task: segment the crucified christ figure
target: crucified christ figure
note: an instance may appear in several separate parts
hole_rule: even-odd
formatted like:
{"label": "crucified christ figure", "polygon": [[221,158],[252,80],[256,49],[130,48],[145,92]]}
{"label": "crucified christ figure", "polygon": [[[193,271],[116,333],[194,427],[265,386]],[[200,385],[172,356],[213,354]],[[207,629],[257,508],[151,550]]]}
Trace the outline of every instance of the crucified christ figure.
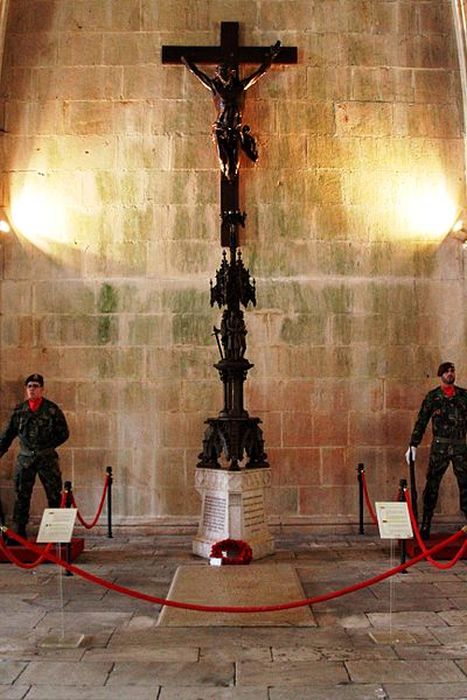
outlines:
{"label": "crucified christ figure", "polygon": [[185,56],[181,57],[182,62],[200,81],[207,88],[211,91],[217,111],[217,120],[212,124],[213,138],[216,144],[221,171],[228,181],[232,181],[238,176],[240,148],[242,149],[249,159],[256,163],[258,156],[255,139],[250,132],[250,127],[242,124],[242,120],[245,98],[245,92],[261,77],[267,72],[280,49],[280,41],[278,41],[266,51],[263,63],[248,76],[240,80],[238,74],[238,70],[227,62],[220,64],[212,77],[201,71],[195,63]]}

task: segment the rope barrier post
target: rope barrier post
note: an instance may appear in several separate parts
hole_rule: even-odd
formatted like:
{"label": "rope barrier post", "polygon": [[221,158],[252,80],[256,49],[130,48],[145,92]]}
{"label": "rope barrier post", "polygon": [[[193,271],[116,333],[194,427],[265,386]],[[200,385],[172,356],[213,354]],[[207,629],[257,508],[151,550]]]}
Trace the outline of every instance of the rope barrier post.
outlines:
{"label": "rope barrier post", "polygon": [[[399,486],[399,490],[398,499],[401,503],[406,501],[405,496],[405,491],[407,488],[407,480],[404,478],[400,479]],[[401,565],[405,564],[407,557],[406,539],[399,540],[400,550],[400,563]],[[402,573],[408,573],[405,569]]]}
{"label": "rope barrier post", "polygon": [[[71,508],[73,504],[73,500],[72,485],[71,481],[64,481],[65,501],[65,508]],[[65,548],[66,561],[68,564],[72,564],[72,549],[71,542],[67,542]],[[73,574],[68,568],[65,573],[65,576],[73,576]]]}
{"label": "rope barrier post", "polygon": [[364,503],[363,480],[363,476],[365,469],[364,463],[359,463],[357,467],[357,473],[359,492],[359,534],[362,535],[364,534]]}
{"label": "rope barrier post", "polygon": [[417,501],[418,499],[416,487],[415,462],[412,455],[412,450],[410,450],[409,465],[410,488],[410,492],[412,507],[415,519],[418,524],[418,506]]}
{"label": "rope barrier post", "polygon": [[113,538],[112,529],[112,485],[113,481],[112,468],[111,466],[107,466],[106,471],[108,479],[107,498],[107,516],[108,534],[108,538]]}

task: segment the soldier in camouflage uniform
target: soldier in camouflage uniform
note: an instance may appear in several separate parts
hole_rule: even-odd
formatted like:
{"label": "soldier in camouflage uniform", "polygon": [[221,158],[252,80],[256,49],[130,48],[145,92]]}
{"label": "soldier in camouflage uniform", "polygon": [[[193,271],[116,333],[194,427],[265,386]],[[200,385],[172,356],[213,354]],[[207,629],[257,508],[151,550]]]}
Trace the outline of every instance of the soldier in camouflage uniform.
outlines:
{"label": "soldier in camouflage uniform", "polygon": [[43,396],[44,378],[39,374],[32,374],[25,381],[27,400],[16,406],[6,427],[0,437],[0,457],[6,453],[14,439],[18,436],[20,443],[20,449],[16,459],[14,479],[16,498],[13,514],[14,528],[17,533],[26,538],[26,527],[29,517],[30,499],[37,474],[44,487],[49,507],[59,507],[61,499],[62,480],[56,448],[68,439],[69,431],[64,414],[57,405]]}
{"label": "soldier in camouflage uniform", "polygon": [[440,482],[451,461],[458,484],[461,509],[467,518],[467,447],[466,442],[467,420],[467,390],[455,385],[455,367],[451,362],[445,362],[438,367],[440,386],[427,394],[420,409],[410,440],[410,445],[406,455],[407,462],[415,458],[415,451],[422,439],[428,423],[431,418],[433,435],[423,498],[423,518],[421,532],[423,539],[429,539],[432,516],[437,502]]}

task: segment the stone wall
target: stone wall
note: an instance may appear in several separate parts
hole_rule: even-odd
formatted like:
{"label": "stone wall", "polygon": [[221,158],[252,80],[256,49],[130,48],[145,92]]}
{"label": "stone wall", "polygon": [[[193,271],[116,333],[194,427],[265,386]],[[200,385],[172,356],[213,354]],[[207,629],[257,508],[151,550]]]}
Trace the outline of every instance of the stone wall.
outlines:
{"label": "stone wall", "polygon": [[[161,44],[219,44],[220,21],[240,21],[241,44],[269,46],[277,40],[298,47],[298,65],[276,67],[248,92],[245,120],[258,138],[260,157],[257,167],[242,163],[242,204],[248,215],[243,238],[244,260],[257,280],[258,308],[247,313],[248,357],[255,365],[247,380],[246,401],[250,414],[261,416],[273,477],[270,509],[274,519],[287,523],[355,523],[357,510],[355,466],[364,461],[372,497],[391,500],[406,469],[403,455],[419,403],[434,381],[440,359],[456,361],[461,379],[467,382],[464,254],[459,242],[445,237],[464,198],[464,166],[457,64],[449,0],[12,0],[2,82],[4,133],[0,133],[2,195],[17,229],[4,243],[1,289],[1,354],[2,418],[22,396],[22,378],[32,370],[45,373],[48,395],[65,409],[73,436],[61,450],[64,477],[72,479],[82,510],[92,513],[99,499],[107,463],[115,470],[115,510],[121,522],[193,523],[200,505],[192,483],[206,417],[216,415],[222,404],[222,389],[213,364],[219,356],[211,333],[220,313],[209,308],[209,282],[220,262],[218,170],[209,130],[215,114],[209,94],[183,66],[161,65]],[[450,476],[443,486],[439,517],[458,516],[457,489]],[[2,460],[3,496],[9,503],[13,453]],[[43,495],[36,489],[35,513],[43,506]],[[420,449],[420,486],[426,452]]]}

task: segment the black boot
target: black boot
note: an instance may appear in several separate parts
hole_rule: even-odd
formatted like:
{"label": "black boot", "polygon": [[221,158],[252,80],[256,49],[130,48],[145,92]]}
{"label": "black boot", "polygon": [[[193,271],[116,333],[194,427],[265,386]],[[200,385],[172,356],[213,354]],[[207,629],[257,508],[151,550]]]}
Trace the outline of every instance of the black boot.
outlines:
{"label": "black boot", "polygon": [[424,513],[421,527],[420,529],[420,533],[423,540],[429,540],[430,536],[431,524],[432,515]]}
{"label": "black boot", "polygon": [[15,529],[15,530],[19,536],[24,537],[22,538],[27,539],[27,535],[26,526],[24,525],[18,525]]}

